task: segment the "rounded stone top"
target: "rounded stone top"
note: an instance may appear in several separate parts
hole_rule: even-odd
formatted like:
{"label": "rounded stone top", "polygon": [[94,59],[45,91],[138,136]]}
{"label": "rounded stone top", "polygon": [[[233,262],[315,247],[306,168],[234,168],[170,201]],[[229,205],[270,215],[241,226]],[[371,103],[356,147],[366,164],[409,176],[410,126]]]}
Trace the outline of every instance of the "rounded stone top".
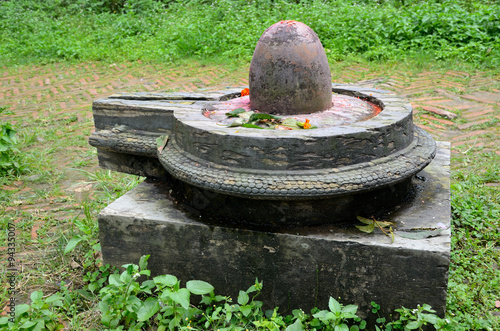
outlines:
{"label": "rounded stone top", "polygon": [[249,77],[250,99],[251,108],[260,112],[285,115],[307,114],[325,110],[332,105],[331,76],[330,69],[324,49],[318,37],[314,31],[303,23],[295,21],[280,21],[267,29],[260,38],[255,49],[250,67]]}

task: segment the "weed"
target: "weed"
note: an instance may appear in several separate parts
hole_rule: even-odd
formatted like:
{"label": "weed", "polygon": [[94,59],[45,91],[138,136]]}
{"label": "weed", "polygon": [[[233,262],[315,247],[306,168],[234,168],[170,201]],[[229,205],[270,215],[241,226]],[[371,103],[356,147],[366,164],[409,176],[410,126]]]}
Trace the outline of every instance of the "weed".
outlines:
{"label": "weed", "polygon": [[[129,264],[123,266],[124,270],[120,273],[113,271],[107,266],[101,269],[101,279],[107,279],[106,286],[103,281],[98,284],[99,309],[101,313],[101,324],[108,330],[140,330],[152,328],[158,330],[187,330],[192,329],[215,330],[284,330],[290,331],[307,329],[322,330],[349,330],[354,331],[366,329],[367,324],[357,316],[357,305],[343,305],[333,298],[329,298],[328,310],[313,309],[309,315],[300,310],[294,310],[291,315],[283,316],[278,313],[278,308],[263,313],[261,301],[256,300],[263,288],[263,284],[258,281],[245,291],[239,291],[237,303],[233,303],[231,297],[216,295],[211,284],[198,280],[189,280],[183,288],[180,281],[174,275],[163,275],[140,281],[144,277],[148,278],[151,272],[146,268],[149,255],[140,257],[139,265]],[[36,291],[31,294],[31,305],[23,304],[16,307],[16,319],[0,318],[0,326],[8,326],[11,330],[26,329],[40,329],[59,330],[63,328],[61,321],[72,316],[77,316],[82,309],[88,309],[93,297],[91,293],[83,289],[70,292],[62,282],[61,291],[44,298],[42,291]],[[413,310],[397,309],[400,318],[388,323],[381,317],[376,322],[386,330],[408,330],[419,329],[428,324],[434,325],[437,329],[447,329],[452,330],[449,322],[436,316],[430,306],[424,305]],[[201,297],[199,305],[192,305],[191,300],[192,295]],[[372,302],[373,312],[378,313],[380,306]],[[98,279],[91,275],[89,279],[93,284]],[[381,330],[376,324],[375,329]]]}
{"label": "weed", "polygon": [[[20,152],[17,147],[18,143],[16,135],[16,131],[10,123],[1,121],[0,124],[0,175],[4,176],[8,174],[13,175],[21,173],[23,169],[22,162],[19,154]],[[7,114],[14,114],[11,112],[5,112],[6,107],[0,107],[0,115],[4,112]]]}

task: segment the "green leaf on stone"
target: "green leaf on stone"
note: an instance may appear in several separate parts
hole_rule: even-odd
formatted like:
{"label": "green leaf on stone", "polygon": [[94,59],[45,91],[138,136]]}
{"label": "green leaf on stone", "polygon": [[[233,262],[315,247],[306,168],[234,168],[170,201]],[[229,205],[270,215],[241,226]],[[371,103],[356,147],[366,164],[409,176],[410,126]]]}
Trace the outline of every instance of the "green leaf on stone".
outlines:
{"label": "green leaf on stone", "polygon": [[168,141],[169,136],[167,135],[161,135],[163,136],[159,136],[156,140],[158,152],[161,153],[165,147]]}
{"label": "green leaf on stone", "polygon": [[237,108],[230,112],[227,112],[225,115],[229,117],[238,117],[239,115],[240,114],[245,112],[245,109],[241,108]]}
{"label": "green leaf on stone", "polygon": [[261,127],[254,124],[248,123],[244,123],[242,126],[242,127],[249,128],[263,129],[265,129]]}
{"label": "green leaf on stone", "polygon": [[248,122],[249,118],[255,113],[252,111],[247,111],[249,112],[244,112],[239,114],[239,117],[245,121]]}
{"label": "green leaf on stone", "polygon": [[235,119],[229,126],[230,127],[235,127],[242,126],[244,123],[243,119],[239,118]]}
{"label": "green leaf on stone", "polygon": [[398,231],[397,234],[402,237],[408,239],[419,240],[432,237],[438,236],[444,229],[437,229],[433,230],[413,231]]}
{"label": "green leaf on stone", "polygon": [[281,120],[282,118],[281,116],[271,115],[273,114],[259,113],[255,113],[251,115],[248,121],[248,122],[252,122],[260,120],[266,120],[272,119],[277,120]]}
{"label": "green leaf on stone", "polygon": [[371,219],[366,218],[359,216],[357,216],[357,219],[361,222],[365,224],[372,224],[375,222]]}
{"label": "green leaf on stone", "polygon": [[384,228],[389,227],[390,227],[395,224],[394,223],[386,221],[377,221],[377,225]]}
{"label": "green leaf on stone", "polygon": [[301,127],[299,125],[300,122],[297,121],[293,118],[287,118],[282,121],[281,125],[284,126],[288,127],[292,129],[301,129]]}
{"label": "green leaf on stone", "polygon": [[375,224],[372,220],[372,223],[368,225],[360,226],[362,225],[354,225],[361,231],[367,233],[371,233],[373,232],[375,227]]}

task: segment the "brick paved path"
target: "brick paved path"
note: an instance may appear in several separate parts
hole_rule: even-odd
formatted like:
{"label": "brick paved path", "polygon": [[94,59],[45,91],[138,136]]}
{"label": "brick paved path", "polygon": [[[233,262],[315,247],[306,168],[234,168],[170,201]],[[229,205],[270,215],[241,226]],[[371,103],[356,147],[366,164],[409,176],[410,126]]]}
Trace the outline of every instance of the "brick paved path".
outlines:
{"label": "brick paved path", "polygon": [[[66,64],[28,67],[17,69],[0,68],[0,106],[6,106],[15,113],[13,121],[19,121],[27,115],[35,118],[50,115],[67,117],[75,114],[79,121],[92,118],[91,109],[92,100],[107,96],[118,91],[181,91],[216,90],[231,86],[248,85],[247,69],[232,69],[221,66],[206,66],[194,63],[188,67],[172,67],[137,63],[129,64],[109,64],[96,63],[72,65]],[[438,72],[426,71],[416,74],[400,71],[394,72],[388,75],[382,72],[374,72],[364,67],[351,67],[333,75],[335,82],[348,82],[374,86],[395,91],[409,99],[413,105],[415,122],[433,135],[435,139],[452,142],[454,156],[469,156],[479,152],[492,152],[500,155],[498,138],[500,118],[500,76],[491,77],[483,73],[470,74],[457,71]]]}

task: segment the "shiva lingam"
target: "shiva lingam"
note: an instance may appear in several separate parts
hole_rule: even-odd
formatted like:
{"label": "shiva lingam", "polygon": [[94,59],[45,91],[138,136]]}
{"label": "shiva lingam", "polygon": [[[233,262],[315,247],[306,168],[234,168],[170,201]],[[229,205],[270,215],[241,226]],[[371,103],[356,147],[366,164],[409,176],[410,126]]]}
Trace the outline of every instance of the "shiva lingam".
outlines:
{"label": "shiva lingam", "polygon": [[413,124],[411,107],[409,103],[391,92],[351,85],[332,85],[330,70],[325,52],[317,35],[305,24],[294,21],[281,21],[268,28],[257,43],[250,67],[249,92],[240,88],[208,93],[121,93],[94,102],[93,107],[96,129],[90,138],[90,144],[98,148],[101,167],[146,176],[166,185],[169,198],[204,222],[254,229],[273,229],[332,223],[351,222],[358,215],[380,215],[408,198],[412,191],[412,178],[432,161],[436,150],[435,142],[428,134]]}
{"label": "shiva lingam", "polygon": [[[145,181],[101,211],[99,218],[100,241],[105,262],[118,266],[138,261],[141,255],[151,254],[149,265],[154,275],[173,274],[183,280],[202,279],[234,297],[258,277],[267,287],[260,298],[266,306],[284,309],[327,307],[330,296],[359,305],[361,311],[370,312],[372,299],[384,307],[379,313],[388,318],[393,309],[428,303],[443,317],[445,311],[450,239],[450,232],[426,231],[440,223],[449,226],[449,152],[440,141],[435,160],[424,170],[436,154],[436,144],[428,134],[413,124],[411,104],[391,92],[358,86],[332,84],[327,59],[317,35],[306,25],[293,21],[281,21],[267,29],[257,44],[250,68],[249,86],[204,93],[119,93],[92,103],[96,130],[90,137],[90,144],[97,147],[100,167],[147,177]],[[391,244],[382,233],[361,234],[353,225],[357,216],[373,216],[378,219],[387,217],[397,225],[396,240]]]}

